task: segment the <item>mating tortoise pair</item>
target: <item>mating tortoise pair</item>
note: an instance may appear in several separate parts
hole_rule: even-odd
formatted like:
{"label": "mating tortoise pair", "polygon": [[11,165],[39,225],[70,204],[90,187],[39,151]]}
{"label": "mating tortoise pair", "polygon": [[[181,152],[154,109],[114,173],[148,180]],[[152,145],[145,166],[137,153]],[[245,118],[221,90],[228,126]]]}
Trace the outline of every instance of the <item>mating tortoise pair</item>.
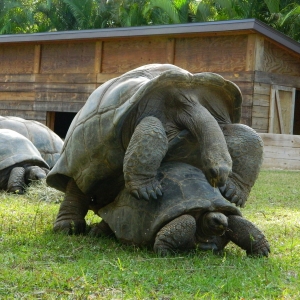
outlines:
{"label": "mating tortoise pair", "polygon": [[47,184],[66,193],[53,228],[58,231],[81,233],[85,231],[86,223],[84,218],[89,208],[95,211],[114,201],[124,184],[126,188],[135,198],[157,201],[164,191],[157,177],[157,171],[162,162],[178,161],[186,163],[201,169],[210,185],[219,188],[226,199],[238,206],[243,206],[258,175],[262,160],[263,149],[262,140],[250,127],[240,124],[242,97],[239,88],[233,83],[214,73],[204,73],[192,74],[173,65],[165,64],[153,64],[138,68],[105,83],[92,93],[83,107],[76,115],[68,131],[60,158],[47,177]]}

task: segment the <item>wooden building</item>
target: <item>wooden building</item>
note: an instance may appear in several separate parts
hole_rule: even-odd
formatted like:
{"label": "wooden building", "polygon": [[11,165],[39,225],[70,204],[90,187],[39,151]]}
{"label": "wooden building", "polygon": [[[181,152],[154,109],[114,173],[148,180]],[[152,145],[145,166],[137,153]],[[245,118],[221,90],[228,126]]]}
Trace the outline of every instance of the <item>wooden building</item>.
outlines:
{"label": "wooden building", "polygon": [[[64,135],[75,113],[82,107],[90,93],[98,86],[107,80],[139,66],[152,63],[172,63],[193,73],[207,71],[215,72],[236,83],[243,93],[242,123],[247,124],[261,134],[275,133],[295,140],[300,133],[300,44],[261,22],[254,19],[243,20],[138,27],[27,34],[4,35],[0,36],[0,115],[20,116],[26,119],[34,119],[46,124],[60,135]],[[300,158],[300,147],[297,153]]]}

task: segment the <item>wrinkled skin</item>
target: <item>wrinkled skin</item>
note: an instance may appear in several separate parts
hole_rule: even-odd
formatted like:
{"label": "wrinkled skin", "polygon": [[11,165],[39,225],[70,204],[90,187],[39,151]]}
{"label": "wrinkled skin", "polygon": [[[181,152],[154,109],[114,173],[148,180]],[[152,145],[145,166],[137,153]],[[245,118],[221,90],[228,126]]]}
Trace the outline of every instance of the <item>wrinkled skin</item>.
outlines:
{"label": "wrinkled skin", "polygon": [[[263,160],[263,142],[259,135],[251,128],[242,124],[226,124],[220,126],[224,135],[231,158],[233,163],[232,167],[232,171],[229,175],[224,185],[219,188],[222,194],[226,199],[240,207],[244,207],[252,187],[257,179]],[[197,167],[201,169],[200,163],[198,165],[199,150],[196,145],[196,141],[188,131],[182,131],[173,142],[169,149],[164,161],[177,161],[179,160]]]}
{"label": "wrinkled skin", "polygon": [[33,181],[38,181],[46,178],[46,176],[49,171],[48,169],[38,166],[32,166],[27,164],[23,165],[19,164],[14,166],[13,166],[0,171],[0,175],[1,179],[0,182],[0,189],[6,190],[8,192],[22,194],[24,193],[26,187]]}

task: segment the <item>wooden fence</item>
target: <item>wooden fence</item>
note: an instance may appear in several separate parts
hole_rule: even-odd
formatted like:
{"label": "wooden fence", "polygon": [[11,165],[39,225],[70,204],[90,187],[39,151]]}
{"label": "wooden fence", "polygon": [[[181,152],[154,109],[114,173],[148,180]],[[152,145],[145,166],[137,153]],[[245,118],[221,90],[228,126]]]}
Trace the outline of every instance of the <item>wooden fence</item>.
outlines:
{"label": "wooden fence", "polygon": [[300,170],[300,135],[278,134],[264,133],[260,133],[261,138],[263,139],[264,145],[264,159],[262,168],[267,169],[273,169],[296,170]]}

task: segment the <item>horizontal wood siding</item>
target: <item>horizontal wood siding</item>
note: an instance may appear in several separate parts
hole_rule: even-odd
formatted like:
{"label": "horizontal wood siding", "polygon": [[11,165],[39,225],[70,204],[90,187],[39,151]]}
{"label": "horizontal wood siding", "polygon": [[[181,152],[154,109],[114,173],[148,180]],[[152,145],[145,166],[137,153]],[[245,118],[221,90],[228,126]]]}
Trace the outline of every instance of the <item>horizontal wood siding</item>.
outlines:
{"label": "horizontal wood siding", "polygon": [[268,132],[269,119],[270,99],[270,95],[271,85],[258,82],[255,82],[254,85],[253,101],[252,116],[252,128],[256,130],[257,132],[266,133]]}
{"label": "horizontal wood siding", "polygon": [[300,135],[276,134],[261,133],[260,136],[262,137],[264,144],[264,159],[262,167],[266,169],[277,169],[296,170],[300,170]]}
{"label": "horizontal wood siding", "polygon": [[30,120],[35,120],[40,122],[45,123],[46,119],[46,112],[44,111],[38,111],[30,110],[30,108],[26,107],[26,110],[19,110],[18,108],[14,107],[12,108],[14,109],[0,109],[0,115],[3,116],[14,116],[19,117]]}
{"label": "horizontal wood siding", "polygon": [[54,73],[52,74],[38,74],[0,75],[0,114],[7,116],[16,116],[28,119],[34,119],[46,124],[46,111],[71,112],[78,112],[84,104],[89,96],[95,89],[98,86],[96,74],[87,73],[83,74]]}
{"label": "horizontal wood siding", "polygon": [[292,87],[299,89],[300,89],[300,79],[299,72],[298,76],[289,75],[285,74],[279,74],[256,71],[255,70],[255,74],[254,81],[256,82],[263,83],[271,85],[272,84],[285,86]]}

